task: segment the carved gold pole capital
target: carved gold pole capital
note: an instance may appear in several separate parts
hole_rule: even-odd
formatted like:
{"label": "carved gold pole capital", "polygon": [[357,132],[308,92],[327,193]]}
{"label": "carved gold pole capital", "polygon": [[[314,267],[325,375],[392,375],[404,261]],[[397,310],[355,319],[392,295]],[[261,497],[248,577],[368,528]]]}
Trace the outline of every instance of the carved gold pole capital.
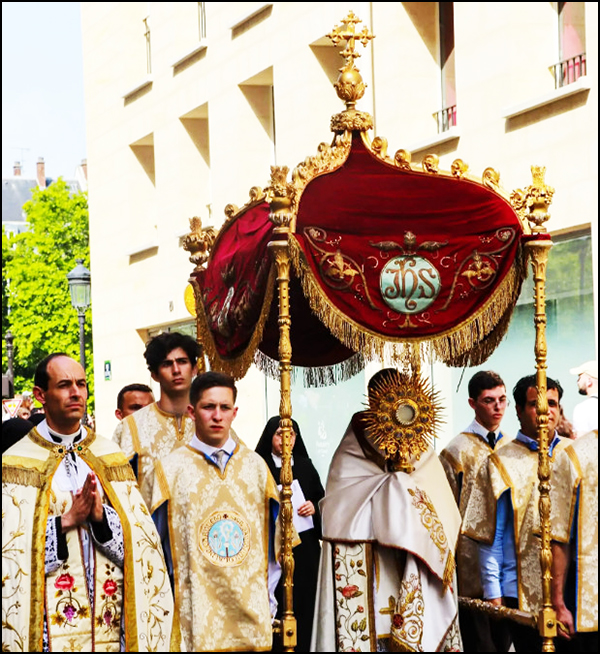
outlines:
{"label": "carved gold pole capital", "polygon": [[511,195],[510,202],[520,218],[527,219],[531,227],[533,233],[546,233],[547,231],[545,224],[550,217],[548,209],[551,203],[555,189],[545,184],[545,176],[546,168],[539,166],[531,166],[533,183],[524,189],[516,189]]}
{"label": "carved gold pole capital", "polygon": [[183,238],[183,248],[192,254],[189,258],[190,262],[195,264],[194,272],[199,271],[206,266],[209,256],[217,234],[216,230],[210,226],[203,229],[201,219],[198,217],[189,218],[191,232]]}
{"label": "carved gold pole capital", "polygon": [[271,166],[271,181],[265,192],[270,201],[270,212],[269,217],[275,226],[275,233],[288,233],[290,227],[293,215],[292,208],[294,197],[294,187],[292,183],[287,181],[287,175],[290,169],[286,166]]}
{"label": "carved gold pole capital", "polygon": [[196,319],[196,337],[200,350],[197,362],[198,372],[206,372],[206,364],[204,354],[204,347],[199,336],[198,322],[201,317],[197,307],[202,300],[201,291],[196,274],[205,269],[217,234],[216,230],[212,227],[203,228],[201,219],[195,216],[189,219],[191,232],[183,238],[183,248],[191,254],[189,261],[196,265],[189,279],[190,286],[187,287],[185,294],[185,304],[189,311]]}

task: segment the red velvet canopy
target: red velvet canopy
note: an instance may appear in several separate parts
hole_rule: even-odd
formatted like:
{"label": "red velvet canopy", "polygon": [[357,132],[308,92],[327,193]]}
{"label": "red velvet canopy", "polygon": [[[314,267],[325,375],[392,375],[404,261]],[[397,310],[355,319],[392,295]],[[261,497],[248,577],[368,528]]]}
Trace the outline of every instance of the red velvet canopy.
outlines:
{"label": "red velvet canopy", "polygon": [[[446,174],[400,164],[374,150],[358,130],[347,144],[347,155],[300,184],[295,199],[295,217],[288,247],[294,264],[290,288],[292,364],[306,367],[333,366],[349,360],[357,353],[369,358],[379,356],[387,344],[417,343],[434,357],[453,365],[479,363],[489,356],[505,332],[525,274],[520,250],[524,227],[510,203],[499,192],[461,173]],[[271,359],[278,359],[277,297],[271,256],[267,247],[273,228],[265,198],[252,202],[229,219],[216,238],[206,269],[194,273],[199,290],[198,329],[212,366],[243,377],[257,350]]]}

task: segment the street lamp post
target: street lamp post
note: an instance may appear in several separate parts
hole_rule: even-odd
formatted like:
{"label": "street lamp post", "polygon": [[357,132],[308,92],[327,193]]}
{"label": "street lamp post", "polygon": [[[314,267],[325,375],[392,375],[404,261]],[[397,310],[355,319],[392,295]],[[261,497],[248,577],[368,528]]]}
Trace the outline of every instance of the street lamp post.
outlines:
{"label": "street lamp post", "polygon": [[76,259],[77,265],[67,276],[72,306],[78,311],[79,326],[80,362],[85,372],[86,367],[85,358],[84,333],[85,313],[90,305],[91,275],[90,271],[83,265],[83,259]]}
{"label": "street lamp post", "polygon": [[7,374],[2,376],[2,398],[14,398],[14,382],[13,359],[13,336],[10,330],[6,333],[5,337],[7,358]]}
{"label": "street lamp post", "polygon": [[13,336],[11,331],[9,330],[6,334],[5,340],[6,344],[7,360],[7,375],[9,380],[11,395],[13,391],[14,382],[13,359]]}

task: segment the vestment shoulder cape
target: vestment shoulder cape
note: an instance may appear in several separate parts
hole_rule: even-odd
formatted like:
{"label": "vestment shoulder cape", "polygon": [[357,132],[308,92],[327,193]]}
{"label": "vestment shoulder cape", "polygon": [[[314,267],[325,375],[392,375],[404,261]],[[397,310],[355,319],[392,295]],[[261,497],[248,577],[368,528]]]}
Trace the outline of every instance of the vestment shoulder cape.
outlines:
{"label": "vestment shoulder cape", "polygon": [[[459,505],[460,514],[464,517],[465,513],[478,470],[484,461],[493,451],[490,445],[476,434],[468,432],[462,432],[452,439],[440,454],[440,460],[445,471],[452,490]],[[461,533],[459,538],[456,556],[459,594],[466,597],[477,598],[483,598],[483,593],[480,576],[474,572],[480,569],[478,544]],[[505,435],[498,443],[497,449],[509,442]]]}
{"label": "vestment shoulder cape", "polygon": [[[538,481],[538,452],[530,450],[523,442],[515,439],[489,456],[479,470],[463,520],[462,530],[465,535],[477,541],[489,544],[493,543],[496,529],[496,511],[497,501],[504,492],[509,492],[514,519],[514,534],[516,550],[519,609],[536,614],[542,606],[542,592],[540,556],[540,540],[536,533],[536,517],[538,513],[539,496]],[[554,448],[550,461],[552,465],[559,451],[569,443],[566,439],[562,439]]]}
{"label": "vestment shoulder cape", "polygon": [[137,477],[141,493],[148,507],[150,507],[152,500],[154,481],[154,465],[156,460],[164,458],[175,449],[190,442],[195,433],[194,422],[186,413],[179,417],[182,423],[178,424],[178,416],[162,411],[155,402],[128,416],[118,424],[113,435],[113,439],[130,460],[137,454]]}
{"label": "vestment shoulder cape", "polygon": [[[45,552],[46,524],[53,493],[52,487],[53,477],[66,452],[63,447],[47,442],[35,429],[6,452],[2,458],[3,516],[2,534],[3,614],[3,649],[10,651],[42,651],[45,596]],[[181,651],[182,645],[178,619],[159,538],[138,488],[133,472],[124,454],[114,443],[87,430],[85,438],[77,444],[77,453],[97,476],[106,497],[119,516],[123,530],[124,544],[123,595],[122,604],[126,651],[136,652],[153,651]]]}

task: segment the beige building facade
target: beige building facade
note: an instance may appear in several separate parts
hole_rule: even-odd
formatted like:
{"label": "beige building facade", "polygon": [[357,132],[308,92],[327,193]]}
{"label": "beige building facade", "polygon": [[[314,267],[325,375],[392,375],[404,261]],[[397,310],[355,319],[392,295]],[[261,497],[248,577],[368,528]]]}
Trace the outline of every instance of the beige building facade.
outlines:
{"label": "beige building facade", "polygon": [[[548,227],[555,237],[556,266],[550,277],[557,290],[549,289],[549,374],[562,379],[567,413],[577,400],[575,383],[567,369],[597,355],[597,228],[598,56],[596,3],[257,3],[126,2],[122,3],[82,3],[88,178],[89,190],[96,416],[99,432],[110,435],[116,425],[114,411],[118,390],[127,383],[150,381],[142,355],[146,338],[163,329],[194,329],[183,296],[193,267],[181,245],[193,215],[219,229],[226,204],[245,205],[251,187],[268,185],[271,164],[292,168],[330,139],[329,118],[343,108],[332,87],[343,61],[327,35],[352,9],[374,36],[356,61],[368,88],[357,108],[374,116],[374,128],[369,135],[387,137],[390,151],[408,149],[417,163],[428,153],[437,154],[444,171],[460,156],[477,176],[490,166],[500,172],[500,185],[508,191],[531,184],[530,165],[546,165],[546,182],[556,188]],[[305,389],[299,381],[293,393],[294,411],[320,470],[324,471],[352,413],[361,408],[368,374],[379,366],[371,365],[355,379],[328,389]],[[520,376],[534,372],[531,279],[523,290],[514,332],[486,367],[499,369],[510,390]],[[257,441],[268,418],[278,412],[277,384],[254,368],[241,383],[237,430],[250,446]],[[430,370],[435,386],[442,392],[446,421],[438,446],[468,424],[466,384],[474,370],[456,371],[434,365]]]}

